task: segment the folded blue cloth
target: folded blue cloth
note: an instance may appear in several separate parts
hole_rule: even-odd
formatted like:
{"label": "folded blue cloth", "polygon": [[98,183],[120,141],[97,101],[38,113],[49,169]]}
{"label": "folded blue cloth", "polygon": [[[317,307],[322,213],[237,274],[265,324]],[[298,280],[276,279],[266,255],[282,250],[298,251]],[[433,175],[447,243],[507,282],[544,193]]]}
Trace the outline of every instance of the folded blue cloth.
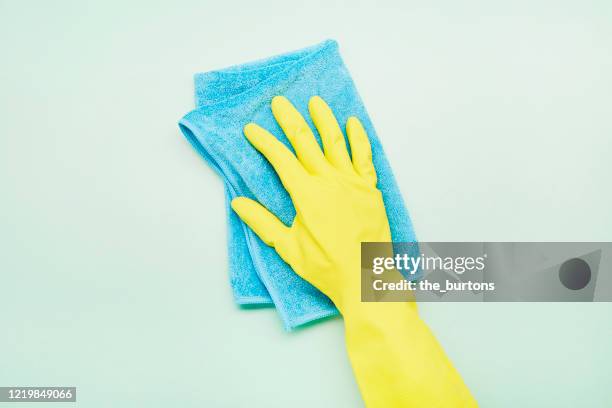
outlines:
{"label": "folded blue cloth", "polygon": [[289,226],[296,214],[290,198],[273,169],[262,155],[255,150],[244,137],[242,129],[248,122],[254,122],[269,130],[291,149],[290,144],[273,117],[270,106],[271,99],[277,95],[285,95],[303,115],[314,130],[307,111],[307,104],[310,96],[319,95],[329,104],[342,126],[353,114],[361,120],[370,138],[374,163],[378,177],[378,188],[382,191],[394,241],[416,241],[411,222],[383,149],[350,76],[341,59],[336,41],[329,40],[314,46],[264,60],[195,75],[197,108],[183,117],[179,124],[182,132],[213,169],[217,171],[225,183],[228,217],[229,265],[231,282],[236,302],[240,304],[267,304],[273,301],[287,330],[338,313],[329,299],[295,273],[276,253],[274,249],[267,246],[232,212],[229,203],[234,197],[245,196],[259,201]]}

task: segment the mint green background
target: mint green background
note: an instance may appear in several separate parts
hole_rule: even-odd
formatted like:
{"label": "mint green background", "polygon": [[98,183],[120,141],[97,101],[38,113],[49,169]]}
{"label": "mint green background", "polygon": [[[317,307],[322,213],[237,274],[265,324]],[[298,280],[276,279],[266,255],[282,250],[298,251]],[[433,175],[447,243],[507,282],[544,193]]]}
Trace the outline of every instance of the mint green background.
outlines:
{"label": "mint green background", "polygon": [[[342,52],[374,120],[412,214],[421,240],[479,241],[612,240],[612,7],[609,1],[431,2],[349,2],[311,1],[297,6],[285,1],[266,2],[148,1],[53,2],[0,1],[0,385],[77,385],[79,407],[353,407],[362,405],[344,350],[341,320],[333,320],[287,335],[272,309],[240,310],[233,304],[228,283],[222,184],[181,136],[175,122],[193,106],[191,74],[306,46],[329,37],[339,40]],[[420,309],[483,407],[612,407],[612,304],[423,304]]]}

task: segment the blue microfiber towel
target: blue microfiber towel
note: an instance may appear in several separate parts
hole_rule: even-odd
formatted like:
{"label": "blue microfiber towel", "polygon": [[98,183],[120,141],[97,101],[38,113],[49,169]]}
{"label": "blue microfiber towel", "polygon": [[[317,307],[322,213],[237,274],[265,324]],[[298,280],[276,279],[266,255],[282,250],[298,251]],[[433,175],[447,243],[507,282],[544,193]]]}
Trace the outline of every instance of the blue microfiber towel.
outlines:
{"label": "blue microfiber towel", "polygon": [[336,41],[329,40],[311,47],[260,61],[195,75],[197,108],[183,117],[179,124],[182,132],[213,169],[219,173],[225,183],[228,217],[229,265],[231,282],[236,302],[240,304],[275,304],[287,330],[338,313],[329,299],[293,272],[274,250],[263,243],[231,210],[229,203],[236,196],[245,196],[259,201],[289,226],[296,214],[290,198],[273,169],[262,155],[251,146],[244,136],[242,129],[248,122],[254,122],[269,130],[291,149],[291,145],[274,119],[270,107],[271,99],[277,95],[284,95],[293,103],[315,131],[308,114],[307,105],[310,96],[319,95],[328,103],[342,126],[350,115],[357,116],[362,122],[370,138],[374,163],[378,177],[378,188],[382,191],[394,241],[416,241],[411,221],[379,140],[351,78],[339,54]]}

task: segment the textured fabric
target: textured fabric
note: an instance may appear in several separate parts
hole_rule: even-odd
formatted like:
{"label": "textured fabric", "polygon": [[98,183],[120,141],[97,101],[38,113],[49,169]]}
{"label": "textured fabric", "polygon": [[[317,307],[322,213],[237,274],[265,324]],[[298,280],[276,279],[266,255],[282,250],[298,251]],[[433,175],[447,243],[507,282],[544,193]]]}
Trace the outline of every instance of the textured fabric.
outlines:
{"label": "textured fabric", "polygon": [[[284,95],[296,106],[314,130],[307,111],[307,103],[311,96],[318,95],[327,101],[341,124],[345,124],[348,117],[354,115],[361,119],[370,139],[374,164],[378,177],[378,187],[382,192],[394,242],[416,240],[410,219],[379,140],[350,76],[339,55],[337,42],[329,40],[315,46],[252,63],[196,75],[196,109],[184,116],[180,123],[181,131],[214,170],[219,173],[226,185],[226,201],[241,195],[259,201],[289,226],[296,214],[288,195],[270,164],[247,142],[242,130],[247,123],[254,122],[269,130],[291,149],[290,144],[271,114],[270,101],[275,95]],[[274,249],[266,245],[232,213],[228,205],[230,277],[236,301],[240,304],[265,304],[272,301],[277,309],[286,329],[291,330],[305,323],[337,314],[337,310],[328,298],[298,276],[279,258]]]}

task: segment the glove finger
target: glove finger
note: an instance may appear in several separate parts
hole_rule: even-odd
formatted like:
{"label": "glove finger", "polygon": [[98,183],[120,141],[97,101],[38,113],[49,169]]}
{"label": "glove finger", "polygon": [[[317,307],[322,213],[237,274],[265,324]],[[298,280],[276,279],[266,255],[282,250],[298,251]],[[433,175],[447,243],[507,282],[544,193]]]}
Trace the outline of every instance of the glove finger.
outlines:
{"label": "glove finger", "polygon": [[319,146],[311,129],[302,116],[286,97],[281,96],[277,96],[272,99],[271,107],[274,117],[281,127],[294,148],[298,158],[307,171],[314,173],[320,173],[326,165],[324,156]]}
{"label": "glove finger", "polygon": [[346,145],[344,136],[332,111],[323,99],[318,96],[313,96],[309,102],[309,111],[312,119],[322,139],[325,155],[328,161],[335,167],[341,170],[347,170],[351,169],[351,164]]}
{"label": "glove finger", "polygon": [[230,202],[232,208],[238,215],[260,238],[263,242],[270,246],[274,247],[276,242],[279,242],[285,235],[289,233],[289,228],[267,209],[259,203],[246,197],[237,197]]}
{"label": "glove finger", "polygon": [[296,180],[306,175],[305,170],[290,150],[274,136],[264,129],[254,123],[250,123],[245,126],[244,131],[245,135],[249,141],[257,150],[263,154],[273,167],[280,178],[284,186],[291,195],[292,188],[297,185]]}
{"label": "glove finger", "polygon": [[351,147],[353,167],[357,173],[369,183],[374,186],[377,184],[377,175],[372,160],[372,153],[370,143],[367,134],[360,121],[355,117],[350,117],[347,122],[346,128],[349,141]]}

